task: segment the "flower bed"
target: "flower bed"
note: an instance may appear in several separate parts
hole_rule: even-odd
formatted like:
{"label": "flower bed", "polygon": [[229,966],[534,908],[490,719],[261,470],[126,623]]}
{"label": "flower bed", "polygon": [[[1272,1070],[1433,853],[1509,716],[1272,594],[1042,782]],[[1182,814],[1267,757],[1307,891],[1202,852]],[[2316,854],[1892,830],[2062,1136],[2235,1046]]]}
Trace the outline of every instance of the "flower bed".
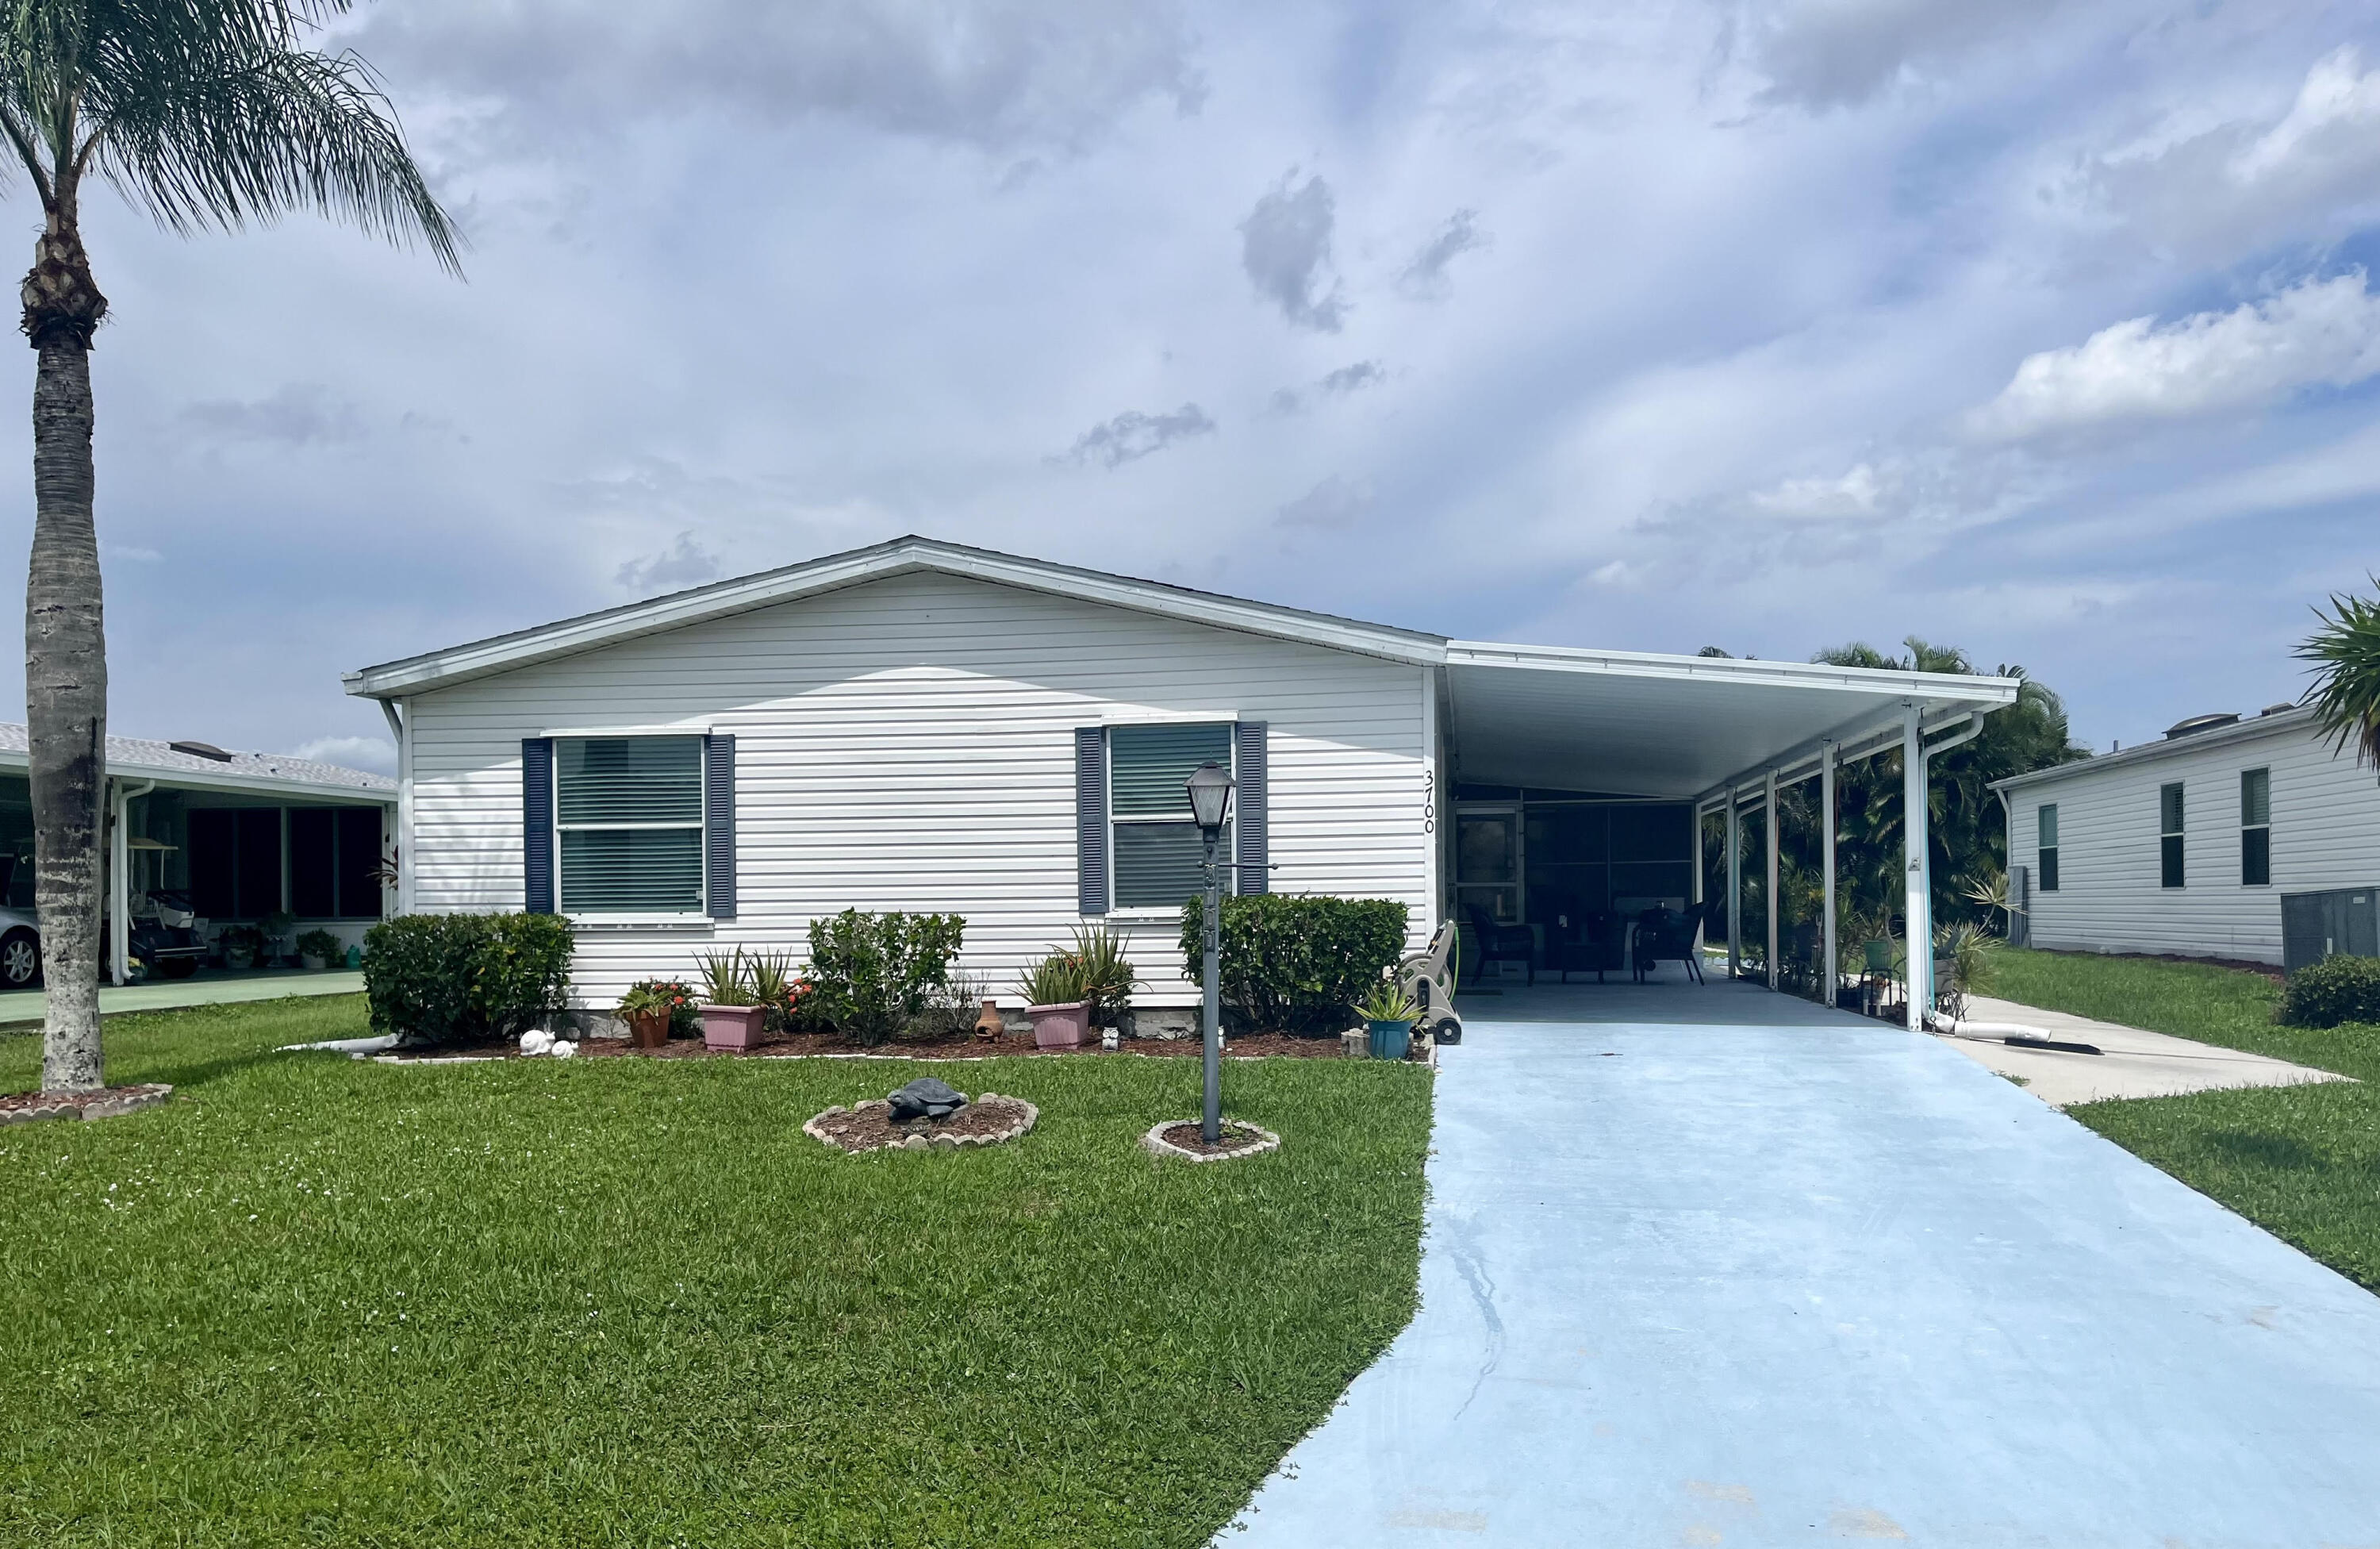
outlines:
{"label": "flower bed", "polygon": [[850,1107],[832,1106],[805,1124],[803,1131],[827,1144],[855,1154],[881,1149],[971,1149],[1012,1141],[1028,1132],[1038,1120],[1038,1107],[1022,1099],[987,1092],[941,1118],[892,1119],[888,1100],[870,1100]]}

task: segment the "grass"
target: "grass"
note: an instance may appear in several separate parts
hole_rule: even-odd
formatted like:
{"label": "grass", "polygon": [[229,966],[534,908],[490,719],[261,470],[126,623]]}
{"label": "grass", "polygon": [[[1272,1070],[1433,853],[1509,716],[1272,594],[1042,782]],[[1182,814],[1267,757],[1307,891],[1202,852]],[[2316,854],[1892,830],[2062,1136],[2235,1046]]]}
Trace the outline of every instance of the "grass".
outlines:
{"label": "grass", "polygon": [[[1028,1096],[1043,1116],[1024,1142],[982,1152],[837,1155],[798,1131],[827,1104],[881,1094],[918,1072],[907,1061],[577,1061],[410,1068],[267,1052],[276,1043],[362,1031],[359,996],[213,1007],[110,1020],[110,1079],[175,1082],[167,1107],[117,1120],[0,1128],[0,1542],[54,1544],[712,1545],[1201,1544],[1409,1318],[1415,1306],[1429,1077],[1401,1065],[1281,1060],[1227,1068],[1230,1111],[1283,1134],[1284,1149],[1258,1161],[1198,1167],[1151,1162],[1135,1145],[1151,1123],[1196,1111],[1196,1061],[1013,1059],[961,1067],[960,1083]],[[0,1092],[34,1084],[35,1040],[0,1039]]]}
{"label": "grass", "polygon": [[2092,1104],[2068,1109],[2071,1116],[2361,1283],[2380,1291],[2380,1026],[2352,1025],[2325,1030],[2287,1028],[2270,1021],[2279,988],[2263,975],[2198,964],[2003,949],[1995,954],[1995,979],[1988,994],[2281,1058],[2357,1078],[2355,1084],[2335,1083]]}

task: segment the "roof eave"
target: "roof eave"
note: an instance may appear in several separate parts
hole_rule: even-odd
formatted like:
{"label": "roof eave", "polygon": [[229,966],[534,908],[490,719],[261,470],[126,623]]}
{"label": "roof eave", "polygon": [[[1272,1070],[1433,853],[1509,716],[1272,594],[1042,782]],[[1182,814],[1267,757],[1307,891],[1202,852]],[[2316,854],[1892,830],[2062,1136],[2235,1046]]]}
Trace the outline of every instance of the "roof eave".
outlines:
{"label": "roof eave", "polygon": [[1996,791],[2009,790],[2061,778],[2105,771],[2110,767],[2155,762],[2191,751],[2247,741],[2308,726],[2315,718],[2312,707],[2299,707],[2176,738],[2163,738],[2124,750],[2005,777],[1989,783],[1986,788]]}
{"label": "roof eave", "polygon": [[1444,658],[1443,637],[1319,616],[928,540],[903,540],[342,675],[348,694],[386,700],[562,658],[650,635],[880,579],[927,571],[955,575],[1264,636],[1421,665],[1434,665]]}

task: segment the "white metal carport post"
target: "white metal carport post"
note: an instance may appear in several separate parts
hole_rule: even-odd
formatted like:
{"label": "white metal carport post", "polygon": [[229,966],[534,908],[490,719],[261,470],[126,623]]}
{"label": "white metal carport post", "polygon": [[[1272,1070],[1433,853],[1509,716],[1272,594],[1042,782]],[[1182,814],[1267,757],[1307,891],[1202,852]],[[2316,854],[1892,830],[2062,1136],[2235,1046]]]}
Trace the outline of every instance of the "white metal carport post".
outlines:
{"label": "white metal carport post", "polygon": [[1767,986],[1772,992],[1780,989],[1779,953],[1781,908],[1779,898],[1779,857],[1777,773],[1772,768],[1765,776],[1764,816],[1766,860],[1765,880],[1766,963]]}
{"label": "white metal carport post", "polygon": [[1930,888],[1927,872],[1928,838],[1927,767],[1919,705],[1911,701],[1904,704],[1902,736],[1904,767],[1905,932],[1906,978],[1910,1028],[1922,1031],[1933,1002]]}
{"label": "white metal carport post", "polygon": [[1832,1009],[1838,1003],[1839,954],[1836,892],[1837,846],[1835,741],[1822,742],[1820,775],[1820,820],[1822,838],[1823,899],[1822,959],[1818,975],[1824,1003]]}
{"label": "white metal carport post", "polygon": [[1729,937],[1729,977],[1731,981],[1740,976],[1741,902],[1741,865],[1740,818],[1737,788],[1730,785],[1727,790],[1727,815],[1725,842],[1728,880],[1727,916]]}

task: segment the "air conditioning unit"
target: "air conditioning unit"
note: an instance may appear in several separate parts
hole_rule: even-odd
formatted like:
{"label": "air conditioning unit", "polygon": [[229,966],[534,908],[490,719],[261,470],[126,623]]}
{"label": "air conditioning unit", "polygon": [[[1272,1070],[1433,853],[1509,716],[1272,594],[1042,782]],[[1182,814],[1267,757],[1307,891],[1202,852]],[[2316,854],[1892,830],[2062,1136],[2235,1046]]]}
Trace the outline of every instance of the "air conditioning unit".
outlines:
{"label": "air conditioning unit", "polygon": [[2334,955],[2380,956],[2380,912],[2375,912],[2375,900],[2380,900],[2380,889],[2362,887],[2283,895],[2280,899],[2285,971],[2293,971]]}

